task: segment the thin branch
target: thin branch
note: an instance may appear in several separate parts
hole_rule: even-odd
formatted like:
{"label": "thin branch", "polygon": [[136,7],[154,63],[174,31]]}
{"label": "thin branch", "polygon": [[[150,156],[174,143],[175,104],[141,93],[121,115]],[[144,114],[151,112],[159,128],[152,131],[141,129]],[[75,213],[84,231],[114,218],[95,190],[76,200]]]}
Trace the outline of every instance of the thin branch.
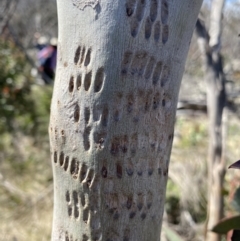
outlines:
{"label": "thin branch", "polygon": [[219,52],[221,46],[221,42],[222,24],[222,16],[225,0],[212,0],[211,13],[210,17],[210,21],[209,36],[210,34],[209,46]]}
{"label": "thin branch", "polygon": [[0,35],[2,35],[2,34],[6,28],[16,9],[18,2],[18,0],[6,0],[6,4],[5,7],[2,7],[2,11],[0,17],[0,23],[1,21],[0,30]]}

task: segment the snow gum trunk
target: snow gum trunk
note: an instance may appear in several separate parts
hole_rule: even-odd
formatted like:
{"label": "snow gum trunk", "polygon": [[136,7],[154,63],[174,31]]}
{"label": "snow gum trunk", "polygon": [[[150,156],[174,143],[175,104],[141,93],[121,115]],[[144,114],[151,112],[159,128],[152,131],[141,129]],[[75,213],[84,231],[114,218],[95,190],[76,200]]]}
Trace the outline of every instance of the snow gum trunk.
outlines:
{"label": "snow gum trunk", "polygon": [[54,178],[54,210],[52,240],[71,241],[156,241],[160,239],[160,234],[170,153],[172,144],[175,114],[179,88],[190,40],[201,3],[199,0],[123,0],[119,1],[101,0],[58,0],[59,30],[58,56],[57,71],[51,109],[51,118],[49,128]]}

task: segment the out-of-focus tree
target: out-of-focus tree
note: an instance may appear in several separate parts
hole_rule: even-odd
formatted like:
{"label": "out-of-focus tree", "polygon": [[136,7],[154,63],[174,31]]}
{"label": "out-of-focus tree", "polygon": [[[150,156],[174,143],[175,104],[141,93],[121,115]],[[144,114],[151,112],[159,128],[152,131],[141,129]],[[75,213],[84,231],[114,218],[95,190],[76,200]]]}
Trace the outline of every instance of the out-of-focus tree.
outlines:
{"label": "out-of-focus tree", "polygon": [[2,31],[0,37],[5,39],[9,39],[13,40],[16,45],[24,54],[27,61],[33,66],[35,65],[36,52],[33,51],[37,44],[39,38],[43,36],[48,40],[52,37],[57,37],[57,22],[56,1],[54,0],[47,1],[47,0],[40,1],[28,0],[23,1],[13,0],[9,1],[7,0],[3,0],[2,4],[10,13],[14,12],[14,14],[8,14],[9,17],[4,17],[5,20],[3,26]]}
{"label": "out-of-focus tree", "polygon": [[[49,37],[56,36],[57,30],[56,26],[57,22],[55,1],[1,0],[0,3],[0,137],[0,212],[2,217],[0,221],[0,226],[1,240],[50,240],[51,212],[52,199],[48,196],[52,189],[52,176],[48,161],[49,157],[49,147],[47,133],[47,128],[49,120],[49,112],[52,87],[35,85],[35,79],[30,74],[33,65],[35,65],[35,53],[34,46],[37,41],[37,37],[43,35]],[[40,14],[43,16],[40,27],[36,27],[35,16]],[[50,213],[50,215],[44,215],[45,212]]]}
{"label": "out-of-focus tree", "polygon": [[[2,0],[0,3],[0,72],[0,88],[1,92],[0,99],[1,103],[0,112],[1,112],[0,129],[12,132],[16,124],[16,117],[22,116],[22,118],[28,115],[29,120],[35,121],[35,127],[30,131],[34,131],[38,122],[36,120],[36,113],[34,105],[34,101],[31,100],[31,93],[32,85],[36,81],[30,76],[31,66],[36,66],[36,52],[34,49],[40,36],[44,36],[48,38],[52,36],[57,36],[57,26],[56,3],[54,0],[46,1],[48,0],[39,1],[27,0],[23,1],[15,0]],[[27,127],[27,122],[26,120],[25,125],[29,132],[31,128]]]}
{"label": "out-of-focus tree", "polygon": [[0,3],[0,35],[4,30],[5,28],[8,24],[11,18],[12,17],[17,5],[18,1],[16,0],[2,0]]}
{"label": "out-of-focus tree", "polygon": [[8,24],[8,26],[10,29],[10,33],[17,37],[24,47],[27,48],[32,47],[36,38],[40,35],[40,36],[53,37],[57,37],[57,23],[56,0],[44,0],[40,1],[28,0],[23,1],[19,1],[19,2],[15,10],[14,14]]}
{"label": "out-of-focus tree", "polygon": [[223,151],[223,145],[222,120],[223,112],[226,102],[225,77],[223,69],[223,62],[221,52],[222,17],[225,0],[213,0],[211,3],[210,19],[209,24],[209,32],[201,20],[198,20],[196,30],[198,37],[199,46],[202,52],[204,72],[207,89],[207,107],[209,122],[209,141],[208,164],[208,190],[209,188],[207,229],[206,240],[209,241],[220,241],[220,236],[210,231],[213,227],[223,216],[223,186],[225,171],[225,159]]}

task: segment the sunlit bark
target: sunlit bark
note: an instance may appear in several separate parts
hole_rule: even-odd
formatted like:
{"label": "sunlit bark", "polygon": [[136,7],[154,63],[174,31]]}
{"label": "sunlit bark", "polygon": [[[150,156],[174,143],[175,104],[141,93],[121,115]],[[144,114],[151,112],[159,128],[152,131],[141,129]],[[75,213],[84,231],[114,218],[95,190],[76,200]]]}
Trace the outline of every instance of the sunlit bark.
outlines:
{"label": "sunlit bark", "polygon": [[59,28],[58,64],[51,109],[51,118],[49,130],[50,135],[54,180],[54,211],[52,240],[102,241],[156,241],[160,239],[160,234],[170,153],[172,144],[175,115],[179,89],[189,44],[201,3],[199,0],[146,0],[106,1],[58,0]]}

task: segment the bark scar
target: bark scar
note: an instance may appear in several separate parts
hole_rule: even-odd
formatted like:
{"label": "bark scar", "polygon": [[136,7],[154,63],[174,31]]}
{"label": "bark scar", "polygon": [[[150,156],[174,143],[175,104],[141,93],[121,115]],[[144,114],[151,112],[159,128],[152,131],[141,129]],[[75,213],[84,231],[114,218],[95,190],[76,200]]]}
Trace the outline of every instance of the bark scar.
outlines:
{"label": "bark scar", "polygon": [[100,0],[72,0],[73,5],[79,9],[82,10],[84,10],[85,7],[89,6],[93,8],[93,9],[99,4]]}

